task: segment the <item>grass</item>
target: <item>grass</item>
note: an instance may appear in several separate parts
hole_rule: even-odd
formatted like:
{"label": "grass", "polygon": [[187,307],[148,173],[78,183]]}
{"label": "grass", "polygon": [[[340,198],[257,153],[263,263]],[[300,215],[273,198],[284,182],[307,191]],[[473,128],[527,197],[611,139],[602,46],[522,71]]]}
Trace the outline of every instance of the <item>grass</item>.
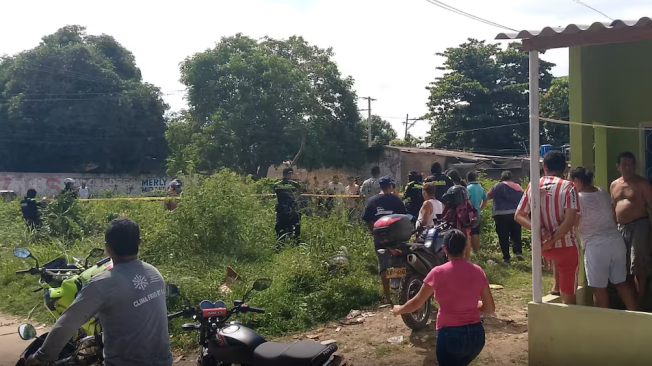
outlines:
{"label": "grass", "polygon": [[[83,257],[93,248],[103,248],[103,232],[112,218],[128,216],[140,224],[142,237],[141,258],[157,267],[168,283],[177,284],[183,294],[195,305],[203,299],[231,301],[240,297],[256,278],[269,277],[274,281],[270,289],[252,295],[248,302],[253,306],[265,308],[268,312],[263,315],[248,315],[240,319],[266,336],[279,336],[308,329],[344,316],[351,310],[372,306],[378,302],[381,290],[376,270],[376,259],[371,238],[364,226],[335,216],[304,216],[302,222],[302,245],[294,247],[287,246],[279,253],[275,252],[274,200],[251,196],[266,189],[259,184],[246,184],[235,174],[225,171],[211,177],[193,179],[193,184],[187,187],[177,209],[172,212],[165,211],[161,202],[125,201],[51,203],[44,215],[46,219],[43,229],[36,233],[29,232],[24,225],[17,202],[0,203],[0,296],[0,312],[26,317],[28,314],[40,322],[50,323],[54,320],[42,305],[42,294],[30,291],[39,287],[38,278],[27,275],[17,276],[13,271],[31,266],[31,261],[14,258],[10,250],[17,247],[28,247],[41,262],[64,256],[71,260],[74,256]],[[472,259],[484,268],[490,282],[521,292],[524,304],[530,297],[530,261],[503,266],[488,207],[485,211],[482,227],[482,251]],[[219,288],[225,276],[227,266],[231,266],[241,277],[229,293],[221,293]],[[171,328],[175,346],[186,345],[193,341],[193,335],[180,332],[179,326],[184,320],[177,320]],[[348,265],[331,266],[330,259],[344,251],[348,254]],[[172,299],[168,305],[171,312],[181,308],[180,299]]]}

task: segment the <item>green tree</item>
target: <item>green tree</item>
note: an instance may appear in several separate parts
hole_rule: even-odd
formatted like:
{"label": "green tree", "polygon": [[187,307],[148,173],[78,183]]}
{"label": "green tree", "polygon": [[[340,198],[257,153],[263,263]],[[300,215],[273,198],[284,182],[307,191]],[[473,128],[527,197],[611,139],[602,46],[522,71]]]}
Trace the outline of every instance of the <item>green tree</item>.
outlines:
{"label": "green tree", "polygon": [[417,137],[413,136],[409,133],[406,138],[402,139],[395,139],[391,141],[390,141],[389,145],[391,146],[406,147],[417,147],[424,143],[424,139],[422,138]]}
{"label": "green tree", "polygon": [[[371,115],[371,132],[372,144],[376,146],[384,146],[389,145],[390,141],[391,141],[397,138],[397,134],[396,130],[392,127],[390,122],[387,121],[376,115]],[[361,116],[361,120],[364,126],[363,128],[366,132],[368,124],[367,118],[362,119]]]}
{"label": "green tree", "polygon": [[187,58],[181,65],[182,82],[188,86],[188,101],[190,106],[189,127],[175,127],[168,134],[168,140],[179,129],[191,137],[190,145],[170,144],[176,164],[168,169],[188,171],[190,166],[180,162],[179,146],[184,146],[184,161],[192,161],[192,168],[201,171],[214,171],[221,167],[227,167],[240,172],[260,177],[266,175],[268,167],[292,159],[303,145],[304,147],[296,164],[308,168],[327,166],[358,165],[364,158],[364,131],[359,120],[352,78],[343,78],[333,60],[332,49],[323,49],[310,45],[302,37],[292,37],[286,40],[265,38],[260,41],[238,34],[222,39],[214,48]]}
{"label": "green tree", "polygon": [[[568,76],[553,78],[550,88],[546,93],[541,95],[540,100],[540,116],[547,118],[568,121],[570,113],[569,110],[569,91]],[[542,125],[542,143],[550,144],[554,146],[561,146],[570,142],[569,125],[550,122],[544,122]]]}
{"label": "green tree", "polygon": [[[520,43],[510,43],[504,51],[496,44],[487,44],[483,41],[470,39],[458,47],[450,48],[437,55],[445,58],[443,67],[437,68],[447,72],[429,85],[430,95],[428,103],[431,128],[427,141],[435,147],[461,149],[521,149],[523,143],[528,143],[528,129],[527,125],[529,112],[528,90],[529,86],[528,69],[528,54],[519,50]],[[541,60],[540,65],[539,86],[542,93],[546,92],[550,86],[552,79],[550,71],[554,64]]]}
{"label": "green tree", "polygon": [[136,67],[133,55],[109,35],[94,36],[86,34],[84,26],[67,26],[50,35],[44,36],[38,47],[0,59],[0,170],[11,171],[133,173],[159,172],[163,167],[167,151],[164,114],[167,107],[158,88],[142,81],[140,70]]}

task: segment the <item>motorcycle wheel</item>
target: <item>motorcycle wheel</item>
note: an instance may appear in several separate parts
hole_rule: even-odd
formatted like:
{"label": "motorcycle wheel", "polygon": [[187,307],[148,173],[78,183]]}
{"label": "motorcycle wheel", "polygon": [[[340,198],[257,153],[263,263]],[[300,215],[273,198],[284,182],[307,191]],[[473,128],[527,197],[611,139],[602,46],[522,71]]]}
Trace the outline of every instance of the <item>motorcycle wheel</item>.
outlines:
{"label": "motorcycle wheel", "polygon": [[[399,289],[399,304],[403,305],[412,298],[416,296],[420,289],[423,283],[423,278],[419,275],[412,272],[408,272],[401,282]],[[417,330],[425,328],[432,312],[432,305],[430,299],[428,299],[419,310],[409,314],[402,314],[401,316],[403,321],[409,329]]]}

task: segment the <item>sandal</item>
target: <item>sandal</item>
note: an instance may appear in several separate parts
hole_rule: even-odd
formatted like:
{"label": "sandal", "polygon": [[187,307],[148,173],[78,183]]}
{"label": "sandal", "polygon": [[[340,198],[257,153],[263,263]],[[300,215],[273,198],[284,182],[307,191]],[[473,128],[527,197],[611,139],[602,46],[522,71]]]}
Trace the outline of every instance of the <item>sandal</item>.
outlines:
{"label": "sandal", "polygon": [[551,295],[556,296],[560,296],[560,292],[552,291],[552,290],[548,293]]}

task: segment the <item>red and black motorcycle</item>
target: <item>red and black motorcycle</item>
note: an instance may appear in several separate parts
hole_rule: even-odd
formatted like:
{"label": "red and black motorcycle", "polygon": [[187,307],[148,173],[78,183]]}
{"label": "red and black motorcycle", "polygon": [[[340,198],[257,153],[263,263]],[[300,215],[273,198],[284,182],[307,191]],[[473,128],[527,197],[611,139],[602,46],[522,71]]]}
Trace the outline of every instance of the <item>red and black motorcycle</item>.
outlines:
{"label": "red and black motorcycle", "polygon": [[[386,270],[387,279],[400,281],[398,288],[399,298],[399,304],[404,304],[418,293],[425,278],[432,269],[447,262],[447,257],[443,250],[443,234],[452,228],[448,222],[437,222],[434,227],[415,230],[411,215],[394,214],[383,217],[374,224],[373,232],[377,246],[376,250],[380,254],[391,253],[391,267]],[[410,314],[401,315],[404,322],[410,329],[420,329],[425,328],[432,312],[432,301],[426,301],[422,308]],[[417,239],[413,241],[411,237],[416,234]]]}
{"label": "red and black motorcycle", "polygon": [[[271,279],[258,279],[242,299],[234,301],[234,307],[229,310],[223,301],[202,300],[197,308],[187,304],[182,311],[168,315],[168,320],[180,317],[193,318],[195,322],[182,325],[183,331],[199,331],[198,337],[200,353],[196,363],[201,366],[225,366],[229,365],[258,366],[339,366],[343,357],[334,354],[338,349],[336,344],[323,345],[319,343],[303,341],[291,343],[283,343],[269,342],[253,330],[245,326],[239,321],[228,321],[232,316],[239,313],[265,313],[265,310],[248,306],[245,301],[252,290],[261,291],[271,287]],[[176,285],[168,285],[168,297],[177,297],[181,295]]]}

